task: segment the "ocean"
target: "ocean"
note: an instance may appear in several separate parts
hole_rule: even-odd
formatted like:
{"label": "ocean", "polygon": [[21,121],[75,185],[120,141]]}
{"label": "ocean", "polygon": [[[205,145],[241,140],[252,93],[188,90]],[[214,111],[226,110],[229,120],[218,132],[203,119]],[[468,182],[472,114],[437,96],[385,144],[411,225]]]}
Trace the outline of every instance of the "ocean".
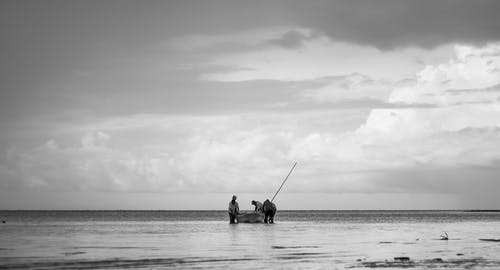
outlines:
{"label": "ocean", "polygon": [[[411,268],[420,269],[500,269],[500,242],[493,241],[500,238],[500,212],[462,211],[278,211],[275,224],[243,224],[229,225],[226,211],[0,211],[0,234],[0,269],[163,269],[167,268],[198,269],[361,269],[380,268],[403,269]],[[449,240],[440,240],[445,231],[449,235]]]}

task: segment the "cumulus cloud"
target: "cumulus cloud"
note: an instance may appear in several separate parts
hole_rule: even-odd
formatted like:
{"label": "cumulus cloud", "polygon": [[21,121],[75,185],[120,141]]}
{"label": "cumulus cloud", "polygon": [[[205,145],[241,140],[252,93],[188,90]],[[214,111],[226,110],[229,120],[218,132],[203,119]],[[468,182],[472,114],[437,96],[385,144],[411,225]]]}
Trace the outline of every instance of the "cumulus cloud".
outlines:
{"label": "cumulus cloud", "polygon": [[[493,169],[497,167],[500,153],[495,146],[500,143],[500,124],[500,107],[483,108],[491,117],[476,123],[477,115],[469,114],[478,105],[467,105],[469,110],[457,107],[450,108],[373,110],[365,124],[353,132],[335,131],[330,126],[336,124],[329,119],[342,118],[338,113],[321,111],[307,114],[262,114],[238,116],[171,117],[158,115],[113,119],[95,126],[102,130],[86,133],[78,143],[64,146],[53,139],[38,147],[29,149],[12,149],[0,170],[3,188],[16,189],[87,191],[168,192],[188,191],[193,192],[273,192],[293,161],[299,161],[299,167],[293,177],[293,184],[287,187],[289,192],[369,193],[386,192],[443,192],[451,182],[436,179],[446,171],[469,167],[485,167]],[[391,182],[415,170],[444,172],[436,174],[429,173],[424,181],[408,176],[396,185]],[[463,186],[478,184],[463,180]]]}
{"label": "cumulus cloud", "polygon": [[[377,92],[376,97],[389,96],[389,101],[395,104],[432,103],[435,107],[373,109],[367,114],[364,122],[348,131],[335,129],[352,113],[332,110],[295,111],[196,116],[178,115],[132,115],[113,118],[79,127],[81,139],[70,143],[53,138],[36,147],[10,148],[0,164],[1,187],[9,189],[56,190],[176,192],[180,191],[213,192],[273,192],[293,161],[299,161],[299,167],[294,176],[293,184],[288,187],[289,192],[354,192],[365,193],[388,192],[444,192],[454,174],[445,171],[467,171],[470,178],[481,177],[492,179],[498,170],[500,157],[500,103],[495,95],[481,96],[485,93],[496,93],[497,79],[497,50],[494,44],[487,47],[456,47],[456,57],[447,63],[426,66],[419,74],[416,81],[405,81],[406,87],[397,87],[389,94],[377,91],[379,84],[366,75],[354,74],[342,77],[323,77],[300,96],[318,100],[365,96],[370,92]],[[463,191],[476,184],[462,177],[460,181]],[[454,100],[442,101],[451,91],[455,91]],[[491,181],[484,180],[481,189],[491,189]],[[348,95],[336,96],[335,91],[346,91]],[[413,173],[412,177],[407,177],[396,184],[397,179]],[[487,174],[476,168],[487,168]]]}
{"label": "cumulus cloud", "polygon": [[425,109],[408,109],[374,110],[364,126],[357,130],[357,134],[362,137],[366,148],[374,157],[380,158],[388,162],[392,160],[397,163],[404,162],[407,167],[424,164],[433,167],[458,167],[462,165],[490,165],[500,158],[499,151],[494,150],[494,146],[498,143],[498,139],[500,124],[499,120],[494,120],[500,113],[498,104],[495,108],[486,109],[482,108],[483,112],[489,112],[489,118],[481,120],[477,115],[469,115],[468,112],[477,108],[473,108]]}
{"label": "cumulus cloud", "polygon": [[475,47],[460,45],[455,46],[455,57],[446,63],[437,65],[428,65],[423,70],[418,73],[416,83],[405,87],[399,87],[392,92],[389,100],[390,102],[411,104],[416,103],[426,103],[444,106],[462,103],[481,103],[496,102],[500,97],[500,91],[498,90],[500,83],[500,44],[496,43],[483,47]]}
{"label": "cumulus cloud", "polygon": [[[62,190],[163,191],[187,191],[228,192],[242,190],[247,191],[268,191],[273,190],[292,161],[298,159],[308,160],[319,152],[320,143],[333,135],[322,135],[319,139],[309,133],[311,129],[326,129],[325,122],[314,119],[319,115],[298,116],[296,121],[290,122],[282,115],[249,115],[244,117],[236,116],[179,117],[158,116],[117,119],[94,126],[101,130],[87,133],[79,143],[63,146],[53,139],[34,149],[11,149],[1,173],[8,173],[11,177],[2,179],[2,184],[10,188],[21,188],[51,190]],[[305,130],[296,132],[299,125],[304,125]],[[313,189],[319,189],[320,183],[312,185]],[[305,181],[300,187],[312,186]]]}
{"label": "cumulus cloud", "polygon": [[[1,185],[6,188],[44,190],[137,191],[272,192],[293,161],[299,161],[300,168],[294,175],[294,184],[289,187],[290,192],[366,192],[445,192],[454,176],[446,171],[467,171],[461,175],[483,177],[482,188],[488,189],[499,168],[500,152],[496,146],[500,144],[500,103],[495,95],[498,82],[496,45],[482,48],[456,47],[457,57],[446,63],[425,67],[419,74],[416,81],[405,81],[409,86],[396,88],[390,94],[379,92],[376,97],[389,95],[389,102],[400,104],[432,103],[435,107],[397,107],[371,110],[363,124],[350,131],[334,129],[345,119],[346,113],[335,110],[269,112],[240,115],[184,116],[146,115],[112,118],[83,128],[86,132],[78,142],[62,144],[54,139],[34,148],[10,148],[0,167]],[[369,95],[363,92],[377,92],[378,84],[365,75],[354,74],[344,77],[326,77],[310,83],[311,88],[302,92],[302,99],[333,100],[350,95],[354,98]],[[479,183],[467,181],[466,177],[460,177],[460,193]],[[347,91],[348,95],[336,96],[335,91]],[[453,100],[445,99],[454,91]],[[486,168],[489,173],[485,174],[478,168]],[[467,89],[455,89],[464,84]],[[301,88],[308,83],[300,82]],[[413,177],[402,177],[409,173]],[[398,178],[405,178],[395,184]]]}
{"label": "cumulus cloud", "polygon": [[[437,107],[423,108],[405,108],[375,109],[370,112],[365,124],[356,130],[356,134],[364,146],[365,153],[373,161],[377,160],[385,164],[393,164],[389,170],[385,170],[372,178],[383,186],[393,186],[407,190],[433,189],[444,191],[454,184],[460,187],[460,192],[467,193],[467,189],[477,185],[484,189],[495,186],[492,181],[499,173],[500,152],[496,147],[500,142],[500,104],[496,88],[500,78],[497,70],[498,60],[498,46],[495,44],[483,47],[456,46],[456,57],[446,63],[434,66],[427,66],[418,75],[418,79],[413,85],[394,89],[389,98],[389,102],[406,104],[425,103],[435,104]],[[397,177],[403,180],[395,185]],[[473,178],[479,179],[472,183]],[[459,176],[456,172],[463,172]]]}
{"label": "cumulus cloud", "polygon": [[138,155],[123,150],[110,148],[108,144],[111,135],[101,132],[91,132],[84,136],[78,145],[63,147],[53,140],[49,140],[44,144],[33,149],[24,150],[14,149],[9,152],[7,158],[7,166],[9,174],[3,181],[7,181],[6,185],[10,188],[52,190],[87,191],[91,190],[110,191],[149,191],[159,187],[157,179],[153,177],[159,169],[155,159],[151,157]]}

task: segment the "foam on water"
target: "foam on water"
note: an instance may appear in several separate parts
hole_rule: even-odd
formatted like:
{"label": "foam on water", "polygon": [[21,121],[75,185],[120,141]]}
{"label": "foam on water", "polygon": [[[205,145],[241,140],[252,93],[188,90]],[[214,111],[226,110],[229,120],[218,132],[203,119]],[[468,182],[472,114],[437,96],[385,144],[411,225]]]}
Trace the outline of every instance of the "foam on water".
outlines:
{"label": "foam on water", "polygon": [[[500,267],[500,243],[478,239],[500,239],[500,212],[426,211],[279,211],[274,225],[258,224],[229,225],[225,211],[0,211],[0,219],[7,221],[0,225],[0,268],[64,269],[129,268],[248,268],[370,268],[379,267],[402,268],[423,268],[434,267],[450,269],[474,268],[481,269],[487,268],[496,269]],[[445,230],[449,235],[449,241],[440,240],[440,235]],[[409,261],[395,261],[393,257],[410,257]]]}

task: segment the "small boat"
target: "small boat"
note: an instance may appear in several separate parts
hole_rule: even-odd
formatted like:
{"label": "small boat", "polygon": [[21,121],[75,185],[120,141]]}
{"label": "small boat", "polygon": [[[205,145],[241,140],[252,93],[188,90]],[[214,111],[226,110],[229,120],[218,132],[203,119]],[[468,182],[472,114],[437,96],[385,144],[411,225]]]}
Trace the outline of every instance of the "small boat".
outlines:
{"label": "small boat", "polygon": [[238,223],[263,223],[264,221],[264,214],[262,213],[254,212],[250,212],[248,213],[242,213],[237,216]]}

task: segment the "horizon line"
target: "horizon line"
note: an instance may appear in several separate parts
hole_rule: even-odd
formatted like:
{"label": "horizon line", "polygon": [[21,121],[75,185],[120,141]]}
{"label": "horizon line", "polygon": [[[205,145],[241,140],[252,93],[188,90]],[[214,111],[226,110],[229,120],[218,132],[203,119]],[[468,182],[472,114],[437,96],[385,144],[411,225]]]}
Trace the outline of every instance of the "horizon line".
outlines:
{"label": "horizon line", "polygon": [[[303,212],[308,211],[453,211],[476,212],[500,212],[500,209],[285,209],[277,211],[299,211]],[[171,211],[186,212],[193,211],[191,212],[210,211],[218,211],[225,212],[228,210],[218,209],[156,209],[0,209],[0,211],[145,211]],[[253,210],[244,210],[240,212],[253,212]]]}

